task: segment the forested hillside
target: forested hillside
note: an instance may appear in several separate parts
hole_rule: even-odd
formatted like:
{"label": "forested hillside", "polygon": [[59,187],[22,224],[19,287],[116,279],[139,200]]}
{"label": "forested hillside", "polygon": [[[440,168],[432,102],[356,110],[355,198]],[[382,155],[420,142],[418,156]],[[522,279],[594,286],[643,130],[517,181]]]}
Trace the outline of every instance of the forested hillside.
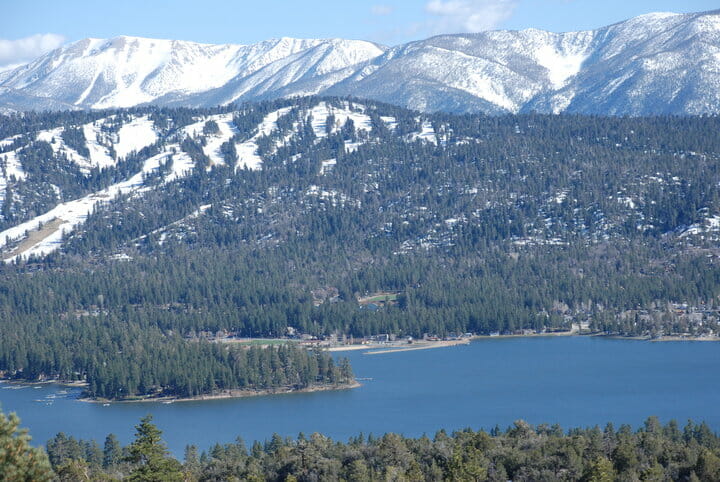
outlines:
{"label": "forested hillside", "polygon": [[[6,261],[0,269],[0,369],[13,376],[92,379],[90,393],[101,396],[169,390],[182,394],[202,393],[241,378],[223,348],[197,341],[197,333],[222,331],[242,336],[280,336],[289,334],[366,336],[381,333],[416,336],[471,332],[482,334],[567,329],[571,323],[588,323],[591,330],[624,334],[712,334],[718,332],[720,209],[720,119],[713,117],[632,119],[578,116],[425,115],[391,106],[358,100],[305,98],[216,109],[143,109],[5,117],[0,121],[1,257]],[[385,292],[397,293],[397,301],[369,308],[357,302],[362,296]],[[151,367],[132,374],[135,359]],[[187,379],[198,371],[202,380]]]}

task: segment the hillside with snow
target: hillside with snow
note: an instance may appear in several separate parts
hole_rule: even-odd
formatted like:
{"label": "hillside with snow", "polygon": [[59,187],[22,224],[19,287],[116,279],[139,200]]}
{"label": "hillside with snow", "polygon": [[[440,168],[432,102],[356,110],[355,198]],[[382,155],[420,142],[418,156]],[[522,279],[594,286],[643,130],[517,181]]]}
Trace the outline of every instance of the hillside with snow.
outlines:
{"label": "hillside with snow", "polygon": [[275,39],[252,45],[212,45],[181,41],[123,37],[111,39],[84,39],[58,49],[0,76],[0,112],[27,110],[98,109],[152,104],[170,106],[209,107],[233,103],[311,95],[351,96],[386,102],[421,111],[508,113],[528,112],[557,113],[565,112],[616,115],[701,114],[720,113],[720,11],[689,14],[654,13],[591,31],[555,33],[533,29],[438,36],[390,48],[366,41],[335,39]]}
{"label": "hillside with snow", "polygon": [[[589,243],[622,242],[629,239],[639,243],[653,236],[694,249],[715,249],[720,235],[719,192],[717,118],[612,118],[518,115],[497,117],[421,114],[386,104],[337,98],[311,97],[244,105],[240,108],[158,110],[150,107],[128,110],[49,113],[0,126],[0,220],[0,259],[9,263],[61,253],[67,248],[85,254],[92,250],[121,255],[117,250],[158,249],[155,244],[171,238],[184,243],[249,242],[263,245],[310,234],[316,229],[346,229],[344,216],[357,217],[371,242],[390,243],[395,254],[454,246],[464,236],[484,235],[516,246],[561,245],[579,239]],[[330,216],[321,222],[312,216]]]}

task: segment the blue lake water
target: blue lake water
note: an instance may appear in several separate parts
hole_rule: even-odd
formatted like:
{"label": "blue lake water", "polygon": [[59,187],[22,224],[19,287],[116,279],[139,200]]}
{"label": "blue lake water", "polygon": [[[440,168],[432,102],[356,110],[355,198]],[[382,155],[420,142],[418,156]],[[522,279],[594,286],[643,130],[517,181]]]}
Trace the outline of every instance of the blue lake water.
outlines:
{"label": "blue lake water", "polygon": [[580,337],[483,339],[464,346],[376,355],[349,352],[340,355],[349,357],[358,378],[367,378],[361,388],[351,390],[184,403],[117,403],[107,406],[77,401],[77,388],[61,394],[63,387],[48,385],[22,388],[6,383],[0,384],[0,403],[4,412],[16,411],[38,445],[61,431],[80,438],[95,438],[101,444],[108,433],[113,432],[126,444],[132,440],[135,426],[141,417],[151,412],[172,452],[180,457],[186,444],[193,443],[205,450],[216,442],[227,443],[240,436],[247,442],[269,439],[273,433],[294,437],[299,433],[320,432],[343,441],[361,432],[379,434],[391,431],[411,436],[432,435],[439,429],[506,427],[519,418],[532,423],[557,423],[568,427],[627,423],[638,427],[648,415],[656,415],[664,422],[674,418],[682,424],[688,419],[708,422],[714,431],[720,431],[720,342],[669,342],[659,343]]}

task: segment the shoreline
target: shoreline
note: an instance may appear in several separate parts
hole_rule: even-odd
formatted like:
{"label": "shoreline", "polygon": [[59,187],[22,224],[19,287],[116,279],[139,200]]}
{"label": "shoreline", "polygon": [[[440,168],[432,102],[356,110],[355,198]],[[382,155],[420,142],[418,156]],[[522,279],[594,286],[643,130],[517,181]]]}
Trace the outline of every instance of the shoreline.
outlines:
{"label": "shoreline", "polygon": [[464,338],[457,340],[419,341],[412,344],[393,342],[385,344],[351,345],[343,345],[333,346],[324,349],[330,352],[365,351],[364,355],[369,355],[410,351],[439,348],[468,344],[473,341],[480,340],[526,338],[576,337],[594,337],[621,340],[634,341],[663,342],[720,342],[720,336],[695,336],[669,335],[658,338],[653,338],[643,335],[635,335],[625,336],[617,334],[598,332],[561,331],[555,332],[519,334],[491,335],[474,335],[469,338]]}
{"label": "shoreline", "polygon": [[[567,337],[575,336],[580,337],[594,337],[614,340],[639,341],[655,343],[672,342],[720,342],[720,336],[696,336],[668,335],[657,338],[640,335],[625,336],[616,334],[598,332],[590,333],[580,333],[576,331],[499,335],[475,335],[457,340],[422,341],[411,344],[403,343],[393,344],[343,345],[326,348],[328,352],[360,351],[365,350],[364,355],[374,355],[441,348],[463,345],[467,345],[476,340],[527,338]],[[356,381],[348,384],[324,386],[317,386],[300,389],[287,388],[254,390],[250,389],[230,389],[214,393],[181,398],[168,396],[164,397],[152,397],[122,400],[82,397],[76,399],[81,402],[106,404],[113,403],[168,403],[216,400],[274,395],[278,395],[354,389],[363,385]],[[55,379],[36,381],[0,377],[0,383],[6,383],[12,385],[36,386],[52,384],[72,388],[85,388],[88,384],[84,381],[66,381]]]}
{"label": "shoreline", "polygon": [[471,340],[470,338],[465,338],[467,339],[441,341],[419,344],[410,344],[402,346],[382,348],[372,348],[368,351],[362,354],[365,355],[376,355],[390,353],[394,353],[430,349],[445,348],[455,346],[470,344]]}
{"label": "shoreline", "polygon": [[77,400],[82,402],[89,403],[111,404],[112,403],[160,403],[167,404],[185,402],[219,400],[274,395],[281,395],[307,393],[326,391],[345,390],[358,388],[363,385],[356,381],[352,383],[337,385],[319,386],[315,386],[302,389],[263,389],[259,390],[237,389],[230,389],[210,394],[198,395],[191,397],[151,397],[135,399],[121,400],[117,400],[97,398],[78,398]]}
{"label": "shoreline", "polygon": [[527,334],[492,335],[474,335],[471,340],[496,339],[527,338],[548,337],[559,337],[582,336],[592,336],[592,334],[582,334],[576,331],[563,331],[561,332],[531,333]]}
{"label": "shoreline", "polygon": [[63,381],[58,379],[37,381],[32,381],[23,379],[7,378],[0,377],[0,383],[4,383],[24,385],[28,386],[43,385],[50,385],[52,384],[66,387],[75,388],[80,388],[87,387],[88,383],[84,381]]}
{"label": "shoreline", "polygon": [[411,344],[404,342],[394,342],[381,344],[353,345],[342,345],[325,348],[329,352],[362,351],[367,350],[365,354],[374,354],[400,352],[449,347],[450,346],[465,345],[470,343],[473,338],[465,338],[457,340],[418,341]]}
{"label": "shoreline", "polygon": [[648,336],[634,335],[626,336],[614,334],[604,334],[601,333],[597,334],[591,334],[591,336],[617,340],[638,341],[645,341],[654,343],[659,342],[720,342],[720,337],[716,336],[711,337],[705,336],[693,336],[671,335],[664,336],[657,338],[653,338]]}

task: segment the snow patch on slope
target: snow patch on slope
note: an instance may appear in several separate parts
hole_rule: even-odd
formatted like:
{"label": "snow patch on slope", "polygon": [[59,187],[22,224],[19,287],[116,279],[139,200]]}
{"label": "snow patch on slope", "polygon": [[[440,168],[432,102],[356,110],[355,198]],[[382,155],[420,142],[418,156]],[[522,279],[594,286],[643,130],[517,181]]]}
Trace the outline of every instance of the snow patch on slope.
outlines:
{"label": "snow patch on slope", "polygon": [[436,145],[438,144],[437,136],[434,129],[429,121],[425,120],[421,126],[421,132],[417,133],[410,134],[410,141],[420,140],[426,142],[432,143]]}
{"label": "snow patch on slope", "polygon": [[[328,130],[328,119],[331,115],[334,116],[334,125],[330,126],[330,132],[334,133],[342,129],[349,119],[352,121],[356,130],[368,132],[372,130],[372,121],[369,115],[365,114],[365,106],[354,104],[352,110],[349,103],[345,103],[339,108],[331,105],[325,102],[321,102],[311,109],[309,113],[312,117],[312,126],[316,136],[320,138],[326,137]],[[389,116],[385,116],[380,118],[391,131],[397,126],[397,120],[393,117]]]}
{"label": "snow patch on slope", "polygon": [[17,139],[21,137],[20,135],[16,135],[2,140],[0,140],[0,148],[3,148],[12,145],[15,141]]}
{"label": "snow patch on slope", "polygon": [[343,127],[349,118],[352,120],[356,130],[371,131],[372,125],[370,117],[364,113],[351,111],[347,104],[342,108],[337,108],[326,103],[326,102],[322,102],[311,109],[309,113],[312,117],[312,126],[316,136],[320,138],[327,136],[327,128],[328,118],[331,114],[335,117],[335,121],[334,125],[330,127],[331,132],[335,132]]}
{"label": "snow patch on slope", "polygon": [[137,152],[146,147],[153,144],[157,141],[158,136],[152,121],[146,116],[136,118],[129,123],[123,125],[119,132],[119,140],[114,147],[118,158],[125,158],[130,152]]}
{"label": "snow patch on slope", "polygon": [[249,140],[236,144],[236,150],[238,155],[238,159],[234,170],[246,168],[252,170],[257,170],[261,169],[263,160],[257,153],[258,148],[257,141],[260,137],[270,135],[273,131],[277,129],[277,122],[279,118],[287,114],[293,108],[287,107],[273,112],[267,115],[263,120],[258,127],[258,132]]}
{"label": "snow patch on slope", "polygon": [[43,141],[49,143],[55,155],[62,155],[66,156],[68,160],[80,166],[81,170],[86,173],[89,171],[90,163],[85,157],[81,155],[75,150],[66,145],[62,137],[63,127],[58,127],[58,128],[42,131],[37,134],[37,141]]}
{"label": "snow patch on slope", "polygon": [[330,159],[321,161],[321,165],[320,172],[321,175],[325,174],[333,168],[337,164],[337,160],[333,158],[334,159]]}
{"label": "snow patch on slope", "polygon": [[[220,150],[221,146],[232,138],[238,131],[233,122],[233,113],[206,116],[202,120],[184,128],[185,133],[194,137],[201,135],[205,136],[206,144],[203,148],[203,150],[210,160],[212,165],[225,165],[225,158]],[[203,128],[208,120],[216,121],[220,132],[218,134],[206,135],[202,134]]]}
{"label": "snow patch on slope", "polygon": [[[63,155],[69,160],[79,166],[81,171],[87,175],[92,168],[107,168],[115,165],[116,161],[111,155],[106,143],[111,144],[113,139],[107,139],[107,142],[98,142],[105,136],[101,128],[105,118],[82,126],[81,128],[86,140],[86,145],[90,154],[88,158],[80,154],[74,149],[66,145],[62,137],[64,126],[41,131],[37,135],[35,140],[49,143],[56,155]],[[117,158],[124,158],[132,152],[136,152],[156,142],[158,136],[152,121],[146,116],[134,119],[121,127],[117,135],[117,141],[114,146]]]}
{"label": "snow patch on slope", "polygon": [[11,151],[6,153],[0,154],[0,207],[4,204],[6,193],[6,189],[9,182],[13,177],[16,180],[22,180],[26,178],[26,174],[23,170],[21,165],[17,157],[16,151]]}
{"label": "snow patch on slope", "polygon": [[89,164],[93,167],[104,168],[113,166],[116,164],[116,160],[110,156],[110,153],[107,147],[99,142],[98,139],[102,138],[103,134],[101,130],[102,121],[95,121],[97,122],[87,124],[82,127],[83,133],[85,137],[87,146],[89,153]]}
{"label": "snow patch on slope", "polygon": [[3,167],[4,171],[0,171],[0,177],[3,177],[2,174],[4,172],[8,179],[13,177],[17,180],[23,180],[26,178],[26,174],[23,169],[21,164],[17,156],[17,151],[12,151],[0,154],[0,163]]}
{"label": "snow patch on slope", "polygon": [[561,52],[549,45],[545,45],[536,51],[535,55],[537,63],[548,70],[548,76],[554,89],[559,89],[565,86],[570,78],[576,75],[580,71],[581,67],[587,56],[581,53],[570,54]]}

